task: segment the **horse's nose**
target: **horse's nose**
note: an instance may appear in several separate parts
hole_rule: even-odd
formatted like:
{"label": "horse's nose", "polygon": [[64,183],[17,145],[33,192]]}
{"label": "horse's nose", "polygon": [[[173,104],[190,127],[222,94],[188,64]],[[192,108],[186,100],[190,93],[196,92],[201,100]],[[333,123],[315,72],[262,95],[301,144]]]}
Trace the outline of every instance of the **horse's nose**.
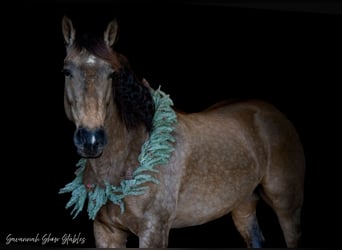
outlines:
{"label": "horse's nose", "polygon": [[100,155],[102,153],[103,149],[107,142],[106,136],[105,132],[103,128],[92,129],[88,129],[83,127],[79,127],[75,132],[74,137],[74,143],[77,148],[79,154],[84,157],[96,157]]}

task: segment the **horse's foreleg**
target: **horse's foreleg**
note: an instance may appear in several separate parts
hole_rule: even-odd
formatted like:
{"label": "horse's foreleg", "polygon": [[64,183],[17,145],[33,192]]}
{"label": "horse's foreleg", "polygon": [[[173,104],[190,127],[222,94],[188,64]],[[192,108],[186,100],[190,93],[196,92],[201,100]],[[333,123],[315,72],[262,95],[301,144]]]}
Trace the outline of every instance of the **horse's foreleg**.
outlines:
{"label": "horse's foreleg", "polygon": [[139,235],[139,247],[142,248],[166,248],[168,245],[168,240],[170,227],[165,225],[164,225],[158,221],[152,222],[154,221],[150,220],[146,224],[143,230],[140,231],[138,237]]}
{"label": "horse's foreleg", "polygon": [[237,207],[232,211],[232,217],[235,225],[237,229],[240,233],[249,248],[258,248],[262,247],[262,245],[264,238],[261,231],[257,221],[256,214],[256,206],[258,198],[254,195],[243,202]]}
{"label": "horse's foreleg", "polygon": [[110,227],[106,224],[100,221],[95,219],[94,224],[94,231],[95,243],[97,248],[125,248],[126,246],[127,239],[128,235],[128,233],[120,229],[112,227]]}

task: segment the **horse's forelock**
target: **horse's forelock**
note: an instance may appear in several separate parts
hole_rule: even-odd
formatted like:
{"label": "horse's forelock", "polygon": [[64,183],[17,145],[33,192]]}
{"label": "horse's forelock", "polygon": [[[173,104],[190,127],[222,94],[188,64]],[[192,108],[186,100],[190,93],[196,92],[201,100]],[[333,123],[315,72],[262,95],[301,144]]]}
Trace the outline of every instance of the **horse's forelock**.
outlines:
{"label": "horse's forelock", "polygon": [[109,62],[112,60],[112,56],[111,52],[106,45],[103,39],[102,37],[102,39],[98,36],[94,36],[88,33],[86,33],[81,36],[76,38],[74,45],[73,43],[73,47],[76,51],[80,52],[83,50],[85,50],[97,57]]}

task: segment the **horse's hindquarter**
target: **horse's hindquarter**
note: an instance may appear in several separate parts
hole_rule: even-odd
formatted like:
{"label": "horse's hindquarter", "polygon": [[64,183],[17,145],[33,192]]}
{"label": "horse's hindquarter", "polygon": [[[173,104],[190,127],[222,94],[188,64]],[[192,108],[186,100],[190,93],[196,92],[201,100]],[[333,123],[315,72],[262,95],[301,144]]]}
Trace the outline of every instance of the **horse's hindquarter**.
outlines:
{"label": "horse's hindquarter", "polygon": [[[185,115],[179,115],[179,123],[176,135],[180,142],[177,146],[176,159],[180,157],[175,164],[180,164],[182,175],[178,193],[177,212],[173,227],[180,227],[201,224],[221,216],[229,212],[240,202],[252,195],[255,188],[265,176],[269,164],[270,152],[270,136],[280,136],[267,134],[265,127],[274,131],[279,131],[278,125],[283,123],[284,117],[277,111],[268,105],[248,103],[243,103],[224,106],[200,113]],[[272,118],[270,123],[264,126],[268,115]],[[286,138],[275,138],[280,144]]]}

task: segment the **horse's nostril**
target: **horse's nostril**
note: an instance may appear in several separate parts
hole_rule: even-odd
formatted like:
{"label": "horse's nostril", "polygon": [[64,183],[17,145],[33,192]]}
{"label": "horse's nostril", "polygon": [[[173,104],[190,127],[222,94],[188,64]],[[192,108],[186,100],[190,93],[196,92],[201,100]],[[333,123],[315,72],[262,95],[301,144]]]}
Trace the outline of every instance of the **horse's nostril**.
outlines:
{"label": "horse's nostril", "polygon": [[75,132],[74,137],[74,141],[75,145],[83,145],[86,141],[86,134],[87,132],[85,128],[78,128]]}
{"label": "horse's nostril", "polygon": [[93,143],[95,145],[100,146],[104,146],[107,142],[107,140],[104,129],[100,128],[95,130],[93,136],[92,134],[91,143]]}

